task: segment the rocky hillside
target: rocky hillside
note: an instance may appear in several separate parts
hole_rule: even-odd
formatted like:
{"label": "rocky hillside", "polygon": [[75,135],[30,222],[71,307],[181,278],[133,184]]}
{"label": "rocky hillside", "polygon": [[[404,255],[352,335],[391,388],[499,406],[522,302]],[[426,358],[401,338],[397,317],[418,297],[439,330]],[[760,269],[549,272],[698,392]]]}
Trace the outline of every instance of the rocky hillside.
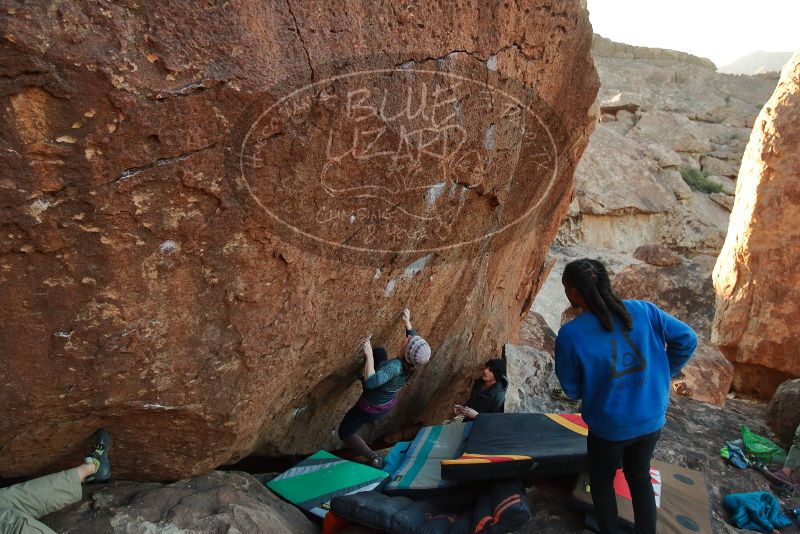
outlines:
{"label": "rocky hillside", "polygon": [[[659,54],[622,54],[604,39],[597,37],[592,53],[601,81],[600,95],[601,121],[576,172],[576,200],[571,208],[570,217],[559,236],[559,244],[583,243],[588,246],[629,252],[643,244],[660,243],[689,254],[717,254],[723,243],[739,165],[755,119],[777,83],[777,76],[742,77],[718,74],[710,62],[676,52]],[[703,181],[693,190],[681,177],[693,174],[705,177],[721,191],[713,195],[703,191]]]}
{"label": "rocky hillside", "polygon": [[534,304],[534,309],[544,315],[551,327],[558,329],[561,313],[567,304],[558,278],[567,260],[592,254],[604,259],[614,273],[639,262],[632,254],[640,245],[661,244],[704,267],[706,290],[712,291],[710,279],[712,267],[725,239],[742,156],[756,117],[775,87],[778,75],[736,76],[717,73],[712,62],[680,52],[637,47],[616,43],[595,35],[592,54],[601,80],[600,99],[600,122],[577,169],[575,197],[550,253],[557,264]]}

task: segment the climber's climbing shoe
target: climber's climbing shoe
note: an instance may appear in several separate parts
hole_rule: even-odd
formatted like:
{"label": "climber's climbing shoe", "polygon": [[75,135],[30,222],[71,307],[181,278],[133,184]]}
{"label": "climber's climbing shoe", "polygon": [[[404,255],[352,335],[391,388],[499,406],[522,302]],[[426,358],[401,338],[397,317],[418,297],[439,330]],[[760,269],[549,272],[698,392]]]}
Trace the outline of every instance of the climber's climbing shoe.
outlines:
{"label": "climber's climbing shoe", "polygon": [[385,460],[383,456],[377,454],[371,458],[369,462],[369,465],[377,469],[383,469],[385,466]]}
{"label": "climber's climbing shoe", "polygon": [[103,482],[108,480],[111,475],[111,468],[108,456],[108,452],[112,442],[110,435],[103,427],[95,432],[95,442],[93,450],[85,459],[87,463],[91,463],[95,465],[96,469],[95,473],[86,478],[86,482]]}

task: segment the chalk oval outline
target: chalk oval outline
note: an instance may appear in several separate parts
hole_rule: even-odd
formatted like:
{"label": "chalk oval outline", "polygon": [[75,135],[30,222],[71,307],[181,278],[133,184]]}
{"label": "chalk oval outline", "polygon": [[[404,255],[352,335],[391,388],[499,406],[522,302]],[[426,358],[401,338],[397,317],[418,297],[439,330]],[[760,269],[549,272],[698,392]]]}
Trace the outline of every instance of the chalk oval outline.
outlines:
{"label": "chalk oval outline", "polygon": [[[363,253],[400,254],[406,255],[415,254],[430,254],[469,246],[491,238],[506,231],[531,215],[549,195],[558,175],[558,150],[550,130],[541,118],[516,97],[497,87],[457,74],[426,69],[384,68],[354,71],[333,76],[307,84],[285,95],[267,108],[253,122],[242,140],[238,158],[240,177],[249,195],[271,218],[297,234],[328,246]],[[385,249],[357,246],[330,241],[299,228],[275,215],[254,192],[245,175],[244,153],[250,136],[265,116],[271,113],[273,109],[302,92],[310,90],[320,85],[343,79],[372,74],[392,74],[390,73],[413,74],[419,73],[436,76],[444,76],[478,85],[501,95],[515,103],[530,115],[534,117],[547,134],[553,151],[553,171],[546,187],[538,200],[522,214],[500,228],[472,239],[432,248],[400,249]]]}

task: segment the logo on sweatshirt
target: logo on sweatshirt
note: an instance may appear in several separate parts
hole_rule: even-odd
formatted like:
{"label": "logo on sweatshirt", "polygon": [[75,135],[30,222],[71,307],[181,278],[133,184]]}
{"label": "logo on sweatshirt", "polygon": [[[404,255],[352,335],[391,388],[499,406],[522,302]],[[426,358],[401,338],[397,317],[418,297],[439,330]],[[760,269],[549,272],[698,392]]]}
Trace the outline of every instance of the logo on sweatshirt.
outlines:
{"label": "logo on sweatshirt", "polygon": [[627,333],[623,331],[623,335],[629,348],[620,350],[616,338],[610,341],[612,353],[611,358],[611,377],[614,379],[646,370],[647,364],[639,348]]}

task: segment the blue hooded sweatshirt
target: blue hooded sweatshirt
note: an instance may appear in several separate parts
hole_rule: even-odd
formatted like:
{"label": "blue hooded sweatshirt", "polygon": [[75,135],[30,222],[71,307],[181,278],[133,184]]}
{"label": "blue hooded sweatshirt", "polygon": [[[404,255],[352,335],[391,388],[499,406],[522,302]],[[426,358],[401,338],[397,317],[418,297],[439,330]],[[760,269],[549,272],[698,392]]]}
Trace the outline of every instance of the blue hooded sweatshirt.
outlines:
{"label": "blue hooded sweatshirt", "polygon": [[657,431],[665,425],[670,389],[670,378],[677,374],[690,358],[697,345],[697,336],[690,327],[649,302],[625,299],[624,304],[632,317],[633,329],[628,332],[619,318],[615,314],[613,332],[604,330],[598,318],[593,313],[585,312],[561,327],[556,340],[555,355],[556,373],[563,390],[570,398],[582,400],[581,410],[583,418],[593,434],[610,441],[623,441]]}

